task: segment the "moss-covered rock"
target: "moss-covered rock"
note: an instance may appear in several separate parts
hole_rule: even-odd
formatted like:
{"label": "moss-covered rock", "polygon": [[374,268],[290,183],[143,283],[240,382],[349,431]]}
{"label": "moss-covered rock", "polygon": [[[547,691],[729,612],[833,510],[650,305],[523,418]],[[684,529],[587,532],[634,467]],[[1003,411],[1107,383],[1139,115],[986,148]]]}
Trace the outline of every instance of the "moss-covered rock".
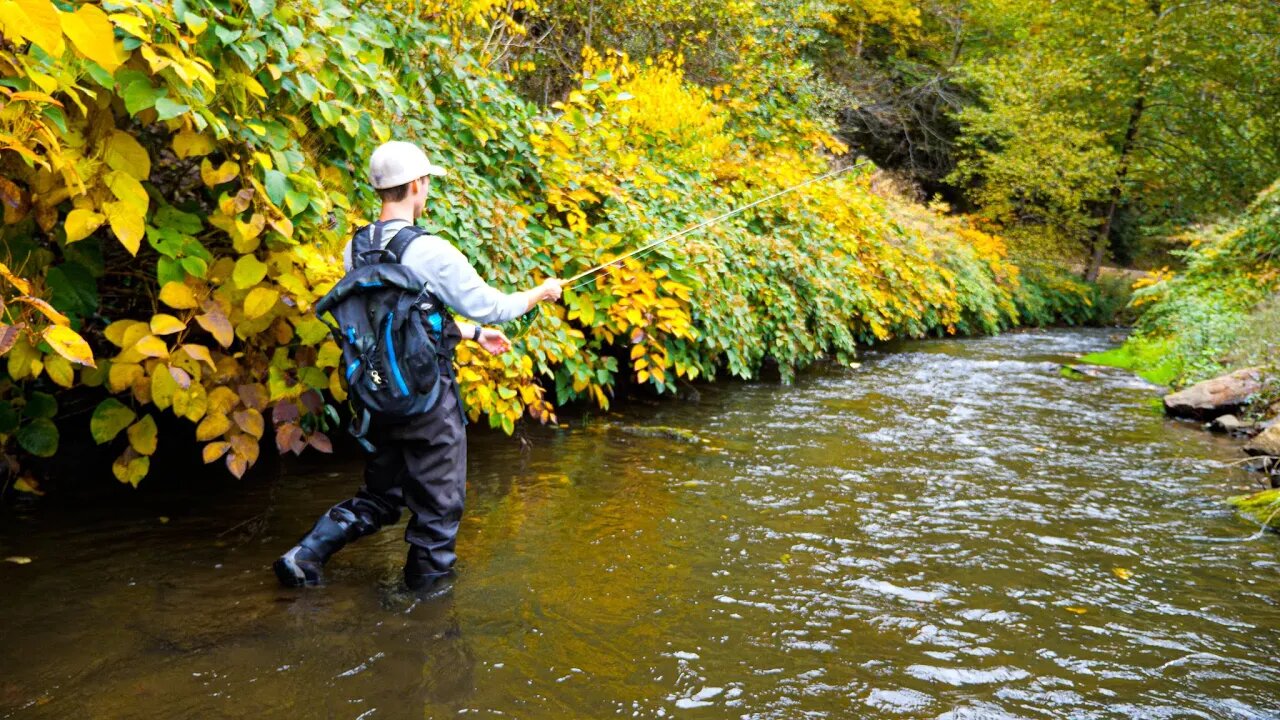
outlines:
{"label": "moss-covered rock", "polygon": [[1248,495],[1235,496],[1229,499],[1230,503],[1236,506],[1240,513],[1259,524],[1266,525],[1274,530],[1280,530],[1280,489],[1271,489]]}

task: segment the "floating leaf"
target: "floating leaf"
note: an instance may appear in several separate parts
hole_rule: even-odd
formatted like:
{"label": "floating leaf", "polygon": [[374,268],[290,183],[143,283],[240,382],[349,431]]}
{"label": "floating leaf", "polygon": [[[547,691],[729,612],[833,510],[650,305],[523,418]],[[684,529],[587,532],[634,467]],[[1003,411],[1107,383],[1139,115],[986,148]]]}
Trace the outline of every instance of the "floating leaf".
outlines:
{"label": "floating leaf", "polygon": [[1121,567],[1115,567],[1111,570],[1117,577],[1123,580],[1129,580],[1133,575],[1132,571]]}

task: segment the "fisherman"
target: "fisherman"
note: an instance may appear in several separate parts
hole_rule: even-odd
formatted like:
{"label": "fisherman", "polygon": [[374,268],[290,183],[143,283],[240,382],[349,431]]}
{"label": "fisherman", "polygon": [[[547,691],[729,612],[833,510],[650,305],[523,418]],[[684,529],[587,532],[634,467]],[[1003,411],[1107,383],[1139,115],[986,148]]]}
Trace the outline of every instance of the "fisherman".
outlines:
{"label": "fisherman", "polygon": [[[282,585],[295,587],[322,583],[321,567],[342,546],[399,520],[403,505],[412,513],[404,536],[410,547],[403,575],[408,588],[428,588],[451,573],[456,560],[455,541],[464,505],[466,461],[465,417],[452,364],[454,348],[464,337],[475,341],[489,353],[500,354],[510,349],[510,342],[501,330],[482,325],[509,321],[532,310],[539,303],[560,299],[563,282],[552,278],[529,290],[505,294],[487,284],[458,249],[447,241],[415,228],[414,221],[424,214],[432,177],[445,176],[445,170],[431,163],[420,147],[413,143],[394,141],[379,146],[369,159],[369,180],[383,202],[378,222],[359,229],[344,250],[344,268],[350,273],[370,253],[385,253],[409,269],[426,294],[442,303],[435,360],[439,363],[439,385],[427,411],[401,418],[366,414],[368,431],[357,436],[370,451],[362,486],[355,496],[327,510],[299,543],[274,562],[273,568]],[[455,322],[448,310],[478,323]],[[383,382],[377,371],[372,371],[372,381]]]}

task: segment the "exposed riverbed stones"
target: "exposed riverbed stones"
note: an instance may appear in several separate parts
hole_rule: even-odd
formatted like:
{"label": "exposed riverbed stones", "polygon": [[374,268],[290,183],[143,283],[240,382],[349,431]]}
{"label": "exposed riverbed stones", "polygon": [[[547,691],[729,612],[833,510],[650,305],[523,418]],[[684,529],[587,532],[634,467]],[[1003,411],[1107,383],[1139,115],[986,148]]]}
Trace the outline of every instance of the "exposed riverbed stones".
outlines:
{"label": "exposed riverbed stones", "polygon": [[1169,416],[1193,419],[1208,422],[1223,415],[1240,413],[1256,394],[1263,389],[1262,369],[1256,367],[1243,369],[1196,384],[1164,397],[1164,409]]}

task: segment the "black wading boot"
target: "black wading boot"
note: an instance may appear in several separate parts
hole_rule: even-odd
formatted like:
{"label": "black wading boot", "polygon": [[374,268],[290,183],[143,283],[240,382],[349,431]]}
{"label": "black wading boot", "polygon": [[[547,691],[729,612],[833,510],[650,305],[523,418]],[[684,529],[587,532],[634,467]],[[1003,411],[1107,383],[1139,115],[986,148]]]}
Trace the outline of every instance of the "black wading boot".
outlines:
{"label": "black wading boot", "polygon": [[341,507],[334,507],[321,517],[310,531],[291,549],[273,563],[273,568],[279,581],[287,587],[300,587],[306,585],[318,585],[322,583],[322,566],[336,552],[349,542],[371,532],[370,528],[349,510]]}
{"label": "black wading boot", "polygon": [[454,573],[452,569],[441,571],[432,563],[429,552],[411,544],[404,570],[404,583],[412,591],[432,590],[447,579],[453,577]]}

